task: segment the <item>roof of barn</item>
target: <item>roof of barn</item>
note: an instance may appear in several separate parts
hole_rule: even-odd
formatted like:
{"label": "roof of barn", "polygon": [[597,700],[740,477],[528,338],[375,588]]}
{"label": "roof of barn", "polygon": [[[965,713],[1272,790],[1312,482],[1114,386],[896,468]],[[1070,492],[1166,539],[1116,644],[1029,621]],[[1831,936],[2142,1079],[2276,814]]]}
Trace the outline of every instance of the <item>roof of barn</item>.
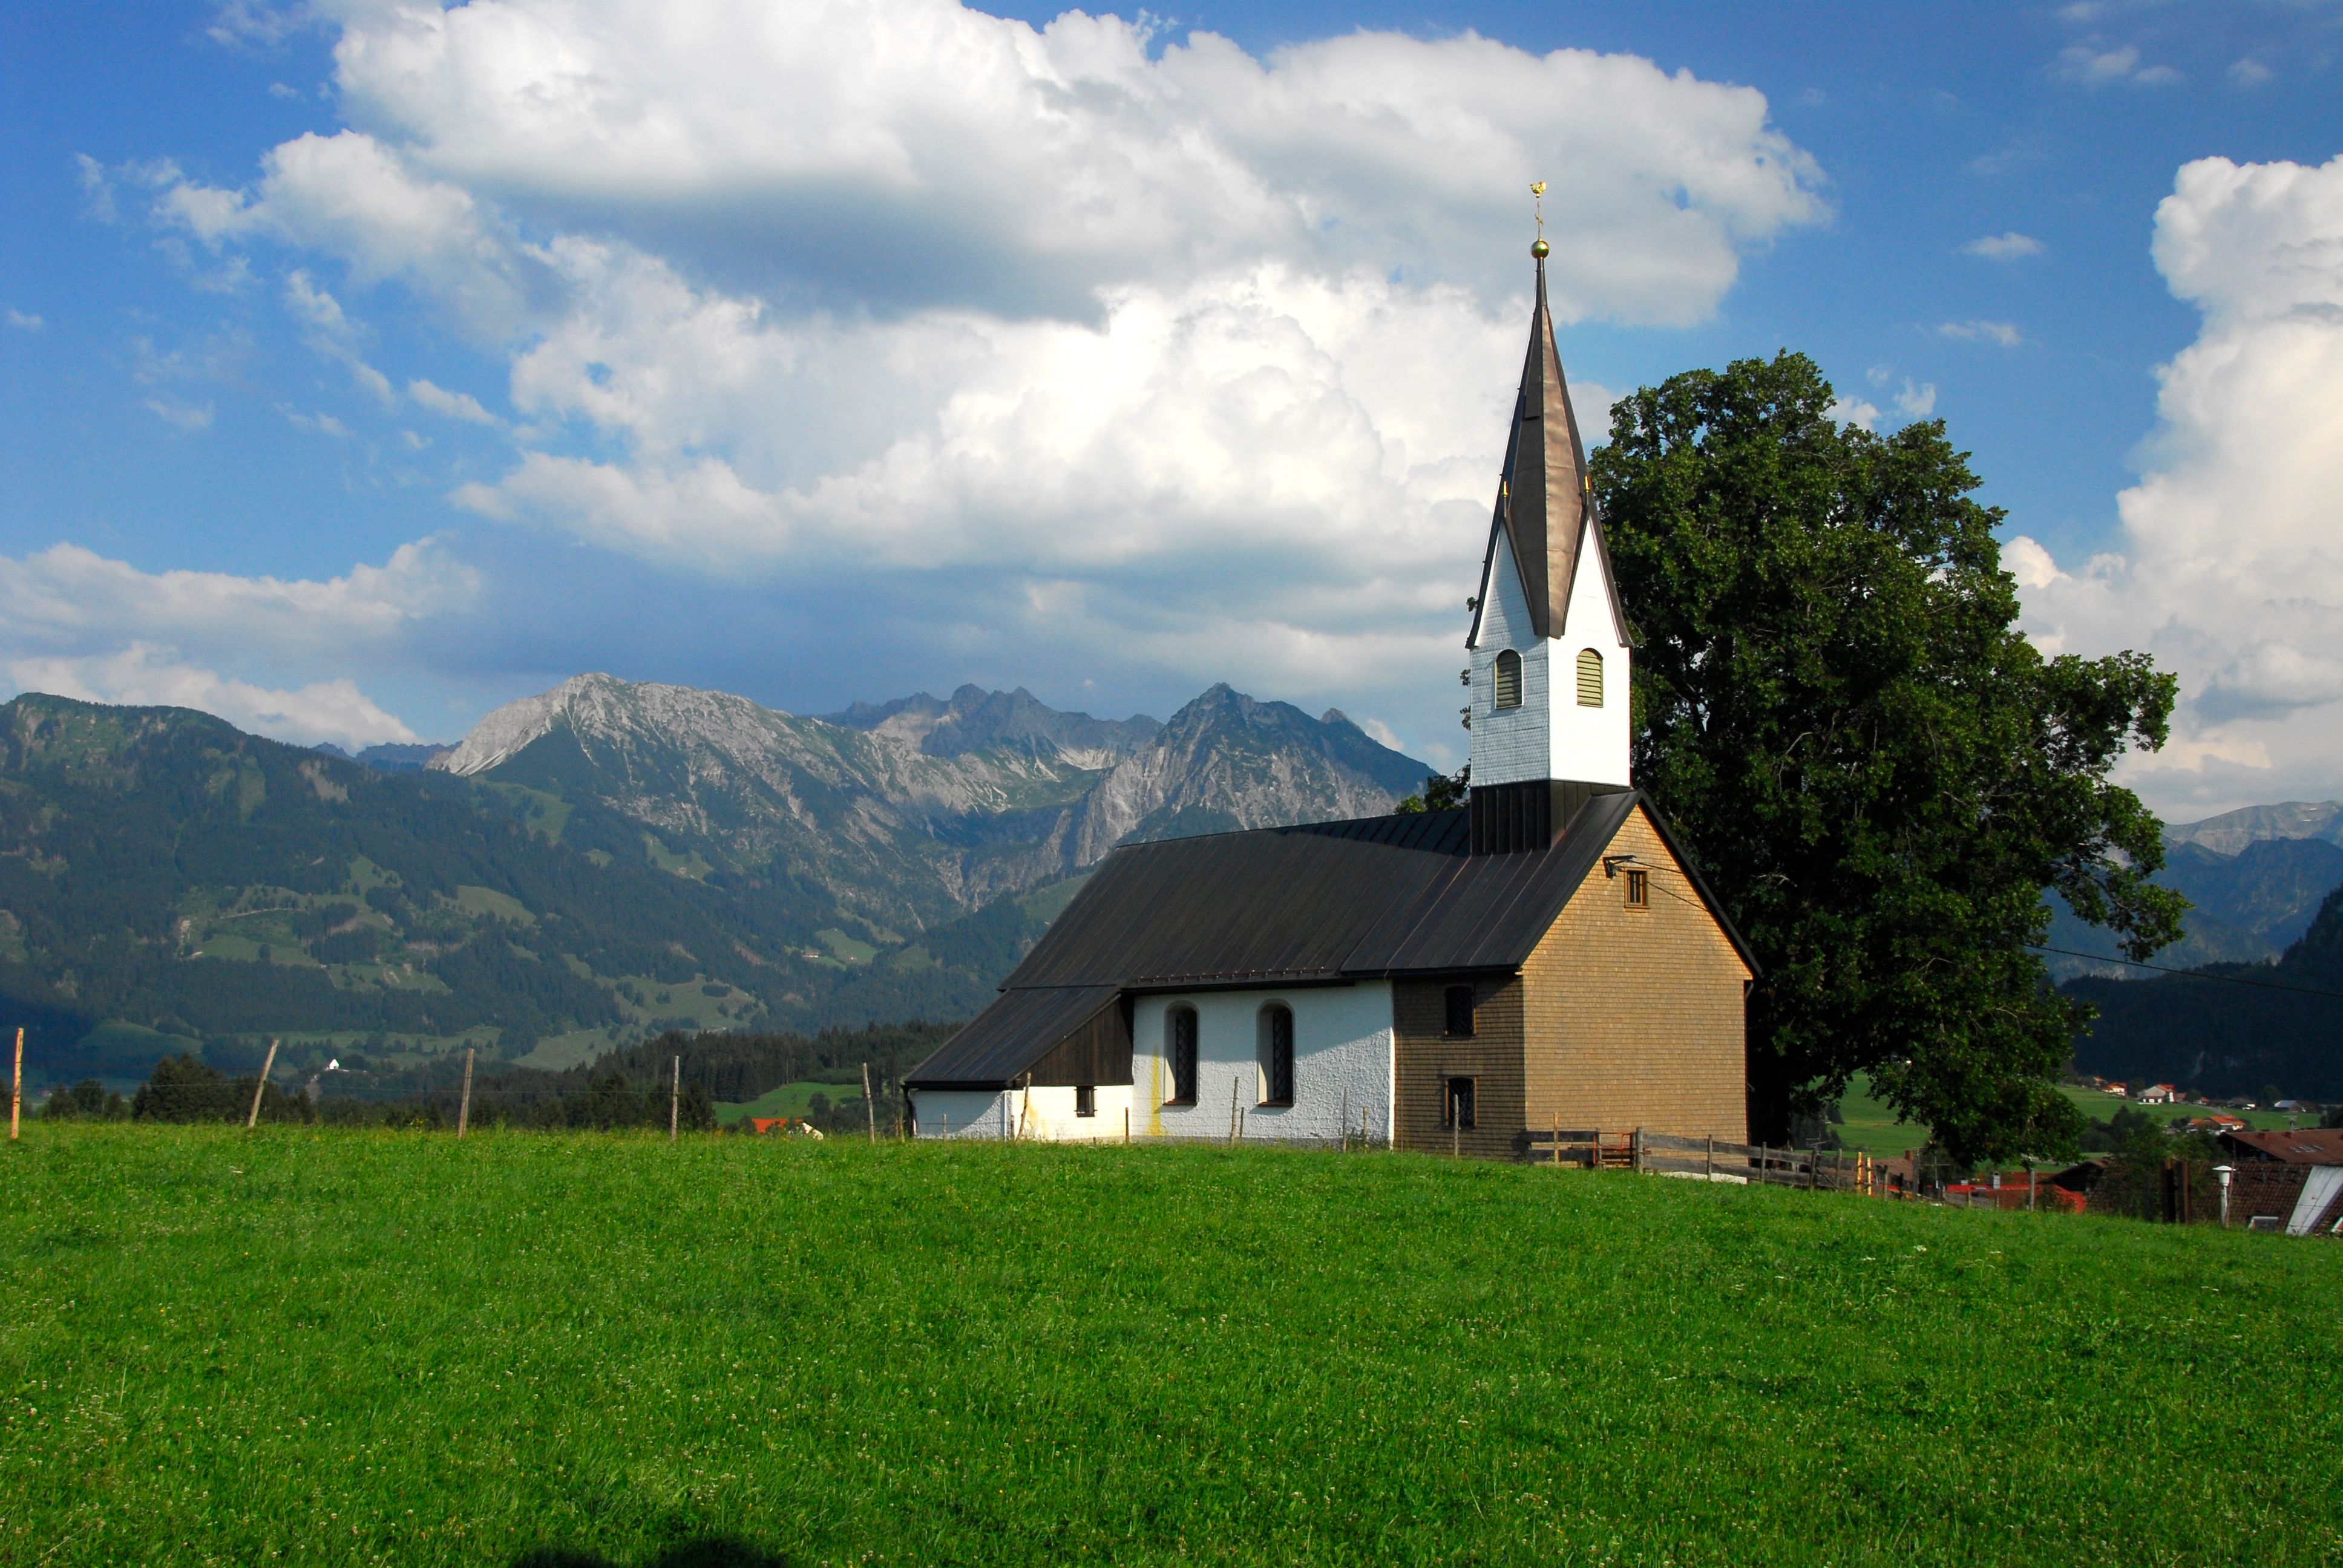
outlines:
{"label": "roof of barn", "polygon": [[1115,849],[1005,982],[1001,998],[905,1079],[910,1088],[1007,1082],[1121,993],[1338,982],[1414,974],[1515,970],[1529,958],[1634,809],[1642,805],[1730,942],[1754,972],[1757,962],[1658,814],[1638,791],[1593,796],[1551,848],[1528,853],[1470,855],[1466,809],[1291,826],[1130,845]]}

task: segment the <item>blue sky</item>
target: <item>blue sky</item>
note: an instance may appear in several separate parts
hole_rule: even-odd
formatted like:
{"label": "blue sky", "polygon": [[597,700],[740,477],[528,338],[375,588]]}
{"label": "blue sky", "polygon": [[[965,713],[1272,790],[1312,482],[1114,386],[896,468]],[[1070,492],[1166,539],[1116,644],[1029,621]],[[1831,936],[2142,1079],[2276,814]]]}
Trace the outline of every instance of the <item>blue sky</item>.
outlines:
{"label": "blue sky", "polygon": [[1102,713],[1165,712],[1212,680],[1352,715],[1435,762],[1459,755],[1451,683],[1518,356],[1531,176],[1549,178],[1564,356],[1585,403],[1687,368],[1791,346],[1820,360],[1855,419],[1943,417],[2002,507],[2035,633],[2054,648],[2150,648],[2185,680],[2176,746],[2130,776],[2167,815],[2343,790],[2343,581],[2330,502],[2343,476],[2343,5],[2269,3],[1940,7],[1251,5],[1124,22],[896,0],[814,12],[747,0],[500,0],[449,12],[377,0],[240,4],[13,7],[0,112],[0,674],[16,688],[194,704],[290,739],[453,739],[489,707],[584,669],[733,689],[799,712],[972,680]]}

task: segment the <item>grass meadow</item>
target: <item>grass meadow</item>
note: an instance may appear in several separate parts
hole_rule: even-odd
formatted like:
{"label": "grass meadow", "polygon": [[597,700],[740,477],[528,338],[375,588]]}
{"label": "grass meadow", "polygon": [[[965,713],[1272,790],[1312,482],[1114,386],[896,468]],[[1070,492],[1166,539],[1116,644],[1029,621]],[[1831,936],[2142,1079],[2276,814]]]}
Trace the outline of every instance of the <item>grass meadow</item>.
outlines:
{"label": "grass meadow", "polygon": [[0,1164],[0,1562],[35,1564],[293,1562],[530,1564],[1121,1562],[1785,1564],[2333,1563],[2343,1552],[2343,1359],[2335,1355],[2343,1248],[2321,1242],[1392,1155],[687,1138],[494,1132],[458,1143],[443,1134],[33,1124]]}

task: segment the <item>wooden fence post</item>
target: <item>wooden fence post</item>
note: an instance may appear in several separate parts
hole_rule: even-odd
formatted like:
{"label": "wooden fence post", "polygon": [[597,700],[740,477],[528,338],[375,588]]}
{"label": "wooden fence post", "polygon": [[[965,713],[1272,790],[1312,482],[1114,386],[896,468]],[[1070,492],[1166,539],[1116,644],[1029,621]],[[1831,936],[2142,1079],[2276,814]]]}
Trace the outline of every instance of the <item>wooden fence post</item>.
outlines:
{"label": "wooden fence post", "polygon": [[459,1141],[467,1135],[468,1120],[468,1109],[471,1093],[476,1048],[468,1048],[459,1101],[458,1124],[455,1133]]}
{"label": "wooden fence post", "polygon": [[1639,1126],[1631,1133],[1631,1170],[1639,1173],[1644,1170],[1644,1151],[1643,1130]]}
{"label": "wooden fence post", "polygon": [[1715,1173],[1714,1158],[1715,1140],[1713,1132],[1706,1136],[1706,1145],[1704,1161],[1704,1180],[1713,1181]]}
{"label": "wooden fence post", "polygon": [[679,1114],[679,1068],[680,1059],[679,1054],[672,1059],[669,1133],[669,1141],[674,1142],[678,1135]]}
{"label": "wooden fence post", "polygon": [[873,1100],[869,1062],[865,1061],[861,1065],[866,1103],[866,1112],[870,1143],[875,1145],[875,1103]]}
{"label": "wooden fence post", "polygon": [[22,1100],[24,1027],[18,1026],[15,1036],[14,1077],[13,1075],[10,1137],[13,1141],[18,1139]]}
{"label": "wooden fence post", "polygon": [[247,1131],[255,1128],[261,1107],[263,1096],[278,1047],[278,1040],[272,1039],[256,1090],[247,1119]]}

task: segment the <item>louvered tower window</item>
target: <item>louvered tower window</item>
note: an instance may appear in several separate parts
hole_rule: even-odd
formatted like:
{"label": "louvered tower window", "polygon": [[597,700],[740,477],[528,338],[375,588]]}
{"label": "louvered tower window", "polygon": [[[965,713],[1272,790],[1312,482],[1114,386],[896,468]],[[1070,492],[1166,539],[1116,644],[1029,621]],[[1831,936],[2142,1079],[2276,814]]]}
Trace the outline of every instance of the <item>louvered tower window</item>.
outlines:
{"label": "louvered tower window", "polygon": [[1594,648],[1582,649],[1576,660],[1577,701],[1580,706],[1599,708],[1604,705],[1603,657]]}
{"label": "louvered tower window", "polygon": [[1516,709],[1522,705],[1522,658],[1514,650],[1507,649],[1500,652],[1495,659],[1493,674],[1493,707],[1498,709]]}

